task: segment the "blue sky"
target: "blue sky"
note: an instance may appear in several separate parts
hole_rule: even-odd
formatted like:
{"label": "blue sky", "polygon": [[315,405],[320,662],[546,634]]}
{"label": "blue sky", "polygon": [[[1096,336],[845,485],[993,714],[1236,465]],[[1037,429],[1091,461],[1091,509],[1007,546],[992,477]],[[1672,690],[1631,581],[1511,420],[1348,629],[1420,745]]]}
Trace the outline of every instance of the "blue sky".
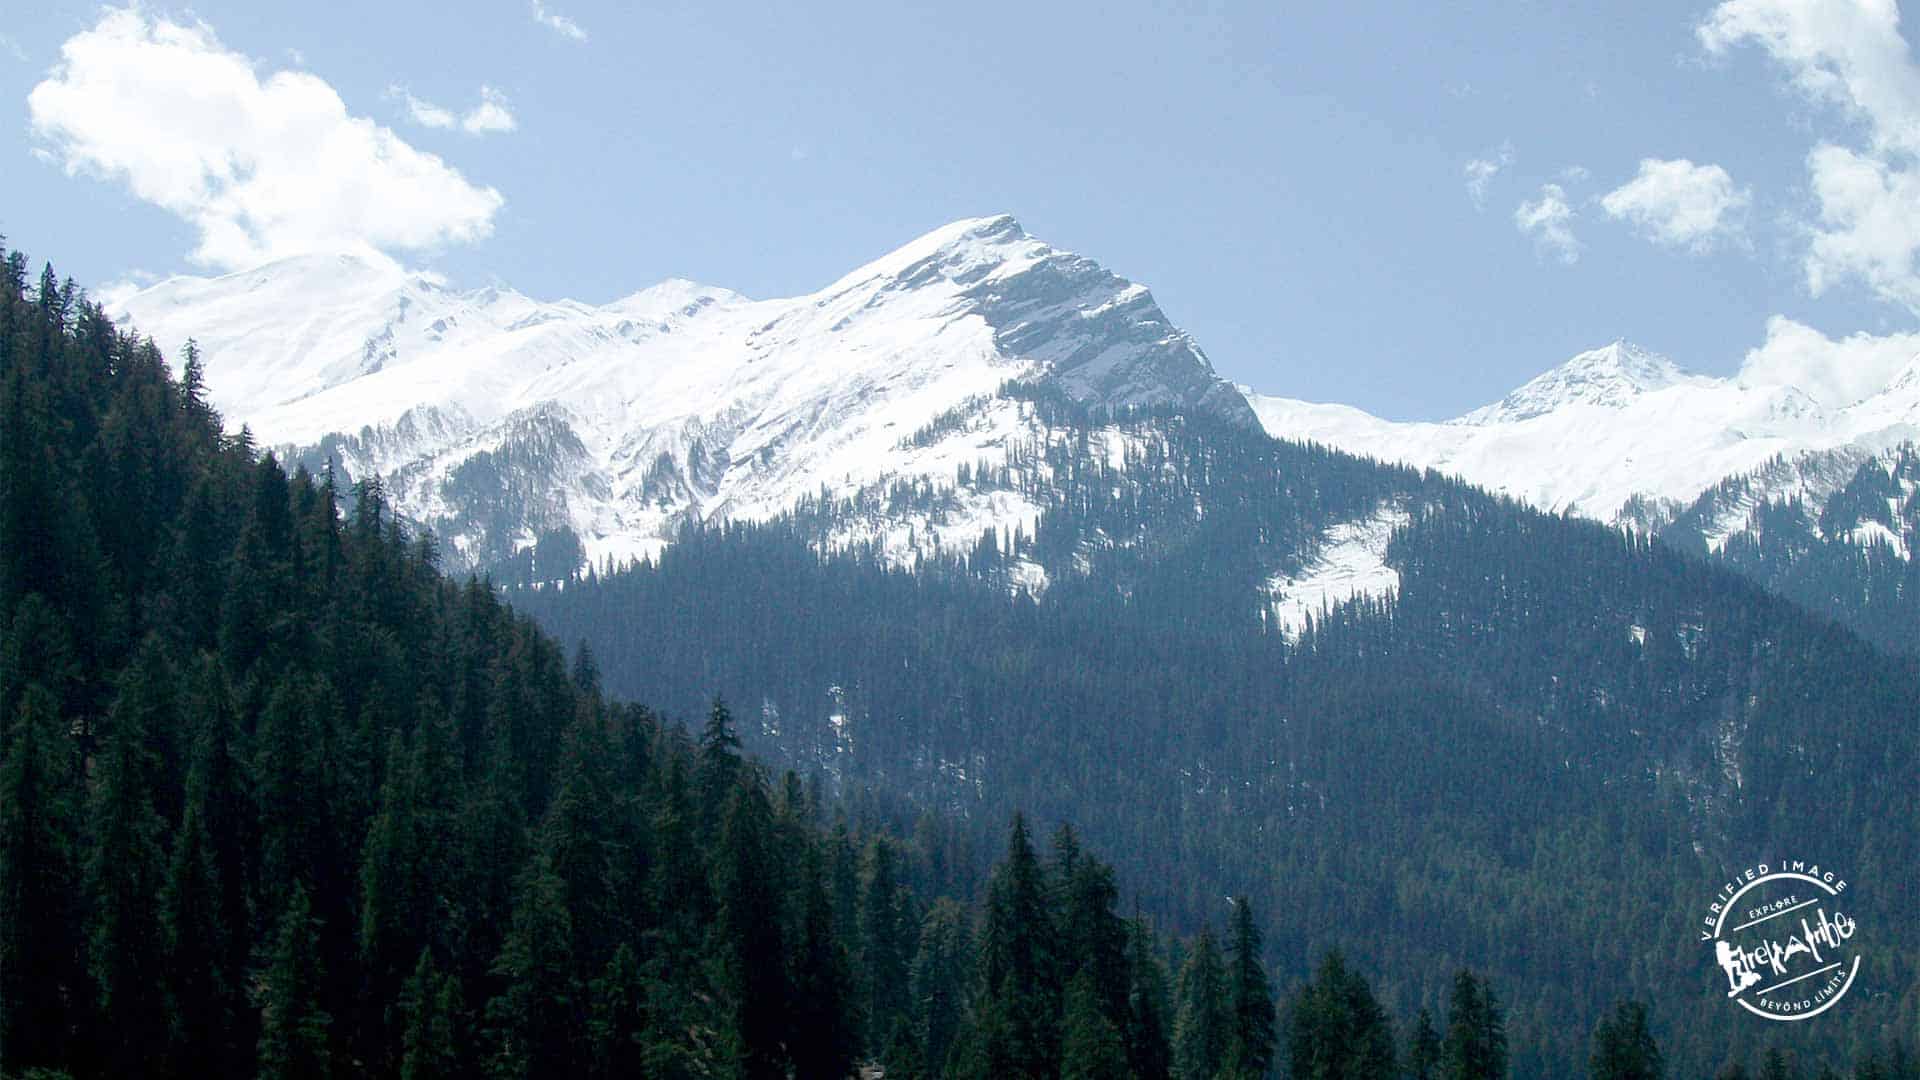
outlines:
{"label": "blue sky", "polygon": [[[156,274],[221,270],[311,244],[362,241],[469,286],[499,280],[534,295],[602,302],[673,275],[770,297],[805,292],[951,218],[1010,211],[1034,234],[1147,284],[1226,376],[1275,394],[1348,402],[1394,418],[1445,418],[1487,401],[1578,351],[1625,336],[1705,373],[1732,374],[1780,316],[1835,337],[1912,331],[1920,301],[1920,207],[1920,77],[1891,0],[1728,0],[1724,3],[1324,3],[612,4],[581,0],[455,4],[207,2],[126,10],[55,0],[10,15],[0,38],[0,224],[10,243],[97,287]],[[235,174],[208,182],[204,162],[232,160]]]}

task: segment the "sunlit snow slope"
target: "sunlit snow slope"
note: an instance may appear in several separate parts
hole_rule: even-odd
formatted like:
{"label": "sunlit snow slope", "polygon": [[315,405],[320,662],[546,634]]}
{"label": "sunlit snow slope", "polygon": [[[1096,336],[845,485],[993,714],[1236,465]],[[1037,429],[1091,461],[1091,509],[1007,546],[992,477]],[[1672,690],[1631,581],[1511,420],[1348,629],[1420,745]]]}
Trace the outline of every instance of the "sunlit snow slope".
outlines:
{"label": "sunlit snow slope", "polygon": [[[761,301],[687,281],[672,280],[603,306],[533,300],[506,288],[456,292],[435,278],[360,257],[302,257],[219,278],[174,278],[121,301],[116,310],[177,358],[186,339],[197,339],[213,404],[264,442],[316,460],[335,459],[352,478],[382,475],[400,511],[431,526],[465,564],[486,567],[556,534],[579,538],[589,559],[654,551],[684,519],[765,518],[822,489],[842,493],[900,473],[950,477],[956,465],[989,458],[1010,432],[957,432],[955,446],[908,449],[904,442],[928,422],[968,400],[990,399],[1006,380],[1047,380],[1077,400],[1112,405],[1178,405],[1255,422],[1244,399],[1216,376],[1200,349],[1164,317],[1146,289],[1027,235],[1010,216],[964,220],[937,230],[805,297]],[[999,410],[1017,428],[1021,413]]]}
{"label": "sunlit snow slope", "polygon": [[1800,388],[1749,377],[1717,378],[1688,374],[1666,359],[1622,342],[1576,356],[1491,405],[1442,423],[1388,421],[1347,406],[1315,403],[1246,392],[1265,429],[1277,437],[1313,441],[1384,460],[1437,469],[1541,507],[1626,524],[1657,527],[1723,479],[1758,472],[1778,481],[1760,486],[1756,497],[1805,496],[1817,503],[1846,482],[1859,463],[1920,436],[1920,367],[1913,365],[1881,390],[1853,402],[1822,402]]}

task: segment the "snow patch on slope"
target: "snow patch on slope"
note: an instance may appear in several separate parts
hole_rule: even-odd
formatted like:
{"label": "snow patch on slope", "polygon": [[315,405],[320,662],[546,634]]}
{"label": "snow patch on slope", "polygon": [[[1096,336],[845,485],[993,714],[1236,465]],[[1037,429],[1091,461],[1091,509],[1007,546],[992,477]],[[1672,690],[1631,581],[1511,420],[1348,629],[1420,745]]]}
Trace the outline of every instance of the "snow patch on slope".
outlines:
{"label": "snow patch on slope", "polygon": [[1366,519],[1334,525],[1323,534],[1317,556],[1297,575],[1275,575],[1267,584],[1274,624],[1289,637],[1299,636],[1310,620],[1357,596],[1385,596],[1399,588],[1399,573],[1386,562],[1387,548],[1394,532],[1409,523],[1410,515],[1404,507],[1387,505]]}

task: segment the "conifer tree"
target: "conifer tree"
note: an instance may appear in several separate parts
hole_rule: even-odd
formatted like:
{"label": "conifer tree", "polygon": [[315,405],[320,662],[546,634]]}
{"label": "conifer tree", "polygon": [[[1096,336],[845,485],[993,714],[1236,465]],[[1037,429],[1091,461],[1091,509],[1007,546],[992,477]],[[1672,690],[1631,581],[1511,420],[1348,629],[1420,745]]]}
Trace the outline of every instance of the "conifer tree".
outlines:
{"label": "conifer tree", "polygon": [[933,905],[923,922],[911,975],[914,1029],[930,1076],[939,1074],[944,1069],[970,1008],[975,960],[968,912],[950,898],[942,898]]}
{"label": "conifer tree", "polygon": [[162,843],[166,828],[154,809],[150,783],[153,767],[143,711],[127,710],[117,716],[100,764],[91,813],[94,847],[86,869],[92,921],[89,943],[89,968],[95,985],[98,1029],[94,1045],[106,1070],[127,1076],[142,1071],[155,1052],[168,1044],[162,988],[166,985],[165,944],[156,903],[167,875]]}
{"label": "conifer tree", "polygon": [[1127,1021],[1125,1031],[1129,1068],[1137,1080],[1168,1080],[1172,1073],[1172,1052],[1169,1040],[1169,1009],[1165,971],[1156,950],[1151,928],[1144,917],[1137,917],[1127,925],[1128,939],[1127,971],[1128,975]]}
{"label": "conifer tree", "polygon": [[403,1022],[399,1075],[402,1080],[454,1080],[462,1075],[466,1065],[464,1055],[467,1038],[464,1010],[459,981],[454,975],[439,973],[429,950],[423,948],[414,970],[403,985],[397,1002]]}
{"label": "conifer tree", "polygon": [[23,1071],[30,1067],[57,1067],[67,1061],[68,1037],[87,990],[80,958],[82,954],[79,927],[79,805],[55,697],[37,682],[18,694],[13,714],[6,719],[5,755],[0,760],[0,911],[6,914],[0,921],[0,1070]]}
{"label": "conifer tree", "polygon": [[1313,978],[1296,996],[1289,1011],[1288,1052],[1291,1076],[1299,1080],[1393,1080],[1397,1073],[1389,1020],[1362,976],[1348,967],[1340,951],[1332,950],[1324,957]]}
{"label": "conifer tree", "polygon": [[247,932],[244,924],[232,928],[222,920],[222,886],[212,838],[205,822],[205,796],[193,791],[177,834],[160,906],[171,1025],[170,1059],[179,1074],[211,1066],[218,1071],[239,1071],[232,1039],[242,1000],[237,992],[240,973],[228,968],[230,934]]}
{"label": "conifer tree", "polygon": [[769,842],[772,834],[771,809],[757,777],[750,777],[735,785],[723,822],[714,861],[714,894],[718,903],[711,948],[718,962],[720,995],[729,1022],[726,1053],[744,1080],[778,1080],[786,1067],[781,1043],[787,1027],[782,1020],[789,1001],[782,930],[782,899],[773,885],[779,874]]}
{"label": "conifer tree", "polygon": [[511,925],[492,973],[504,981],[504,991],[486,1006],[494,1041],[491,1071],[497,1076],[519,1078],[572,1075],[579,1071],[584,1001],[574,975],[571,920],[566,907],[564,882],[537,854],[521,878]]}
{"label": "conifer tree", "polygon": [[1015,815],[1006,857],[995,870],[989,886],[980,952],[985,997],[982,1003],[977,1046],[969,1047],[985,1074],[1016,1077],[1048,1077],[1058,1069],[1060,992],[1054,948],[1055,936],[1049,912],[1048,883],[1033,848],[1023,816]]}
{"label": "conifer tree", "polygon": [[[1622,1001],[1616,1005],[1612,1014],[1602,1019],[1594,1030],[1589,1066],[1590,1076],[1595,1080],[1662,1080],[1665,1072],[1662,1056],[1648,1028],[1645,1005],[1636,1001]],[[1769,1055],[1769,1064],[1775,1064],[1777,1051]],[[1787,1080],[1783,1075],[1769,1080]]]}
{"label": "conifer tree", "polygon": [[1062,1027],[1061,1080],[1128,1080],[1130,1073],[1124,1041],[1121,1033],[1107,1017],[1102,994],[1091,970],[1083,970],[1068,984]]}
{"label": "conifer tree", "polygon": [[900,1020],[908,1015],[910,1000],[908,975],[911,960],[910,927],[905,895],[897,877],[896,856],[891,842],[877,837],[868,846],[860,909],[860,950],[864,1012],[871,1036],[870,1052],[878,1054]]}
{"label": "conifer tree", "polygon": [[332,1075],[329,1030],[332,1019],[319,1003],[323,972],[318,935],[305,886],[295,884],[275,936],[264,981],[261,1002],[261,1030],[257,1053],[259,1080],[322,1080]]}
{"label": "conifer tree", "polygon": [[1442,1051],[1442,1076],[1447,1080],[1504,1080],[1507,1074],[1508,1056],[1504,1017],[1490,984],[1470,971],[1463,970],[1456,974],[1449,1001],[1448,1024]]}
{"label": "conifer tree", "polygon": [[1273,993],[1264,962],[1262,938],[1254,917],[1249,899],[1243,896],[1235,900],[1231,924],[1228,981],[1229,1029],[1223,1071],[1231,1077],[1253,1080],[1266,1076],[1274,1057],[1276,1038]]}
{"label": "conifer tree", "polygon": [[[886,1077],[901,1080],[926,1080],[938,1074],[929,1070],[923,1045],[913,1025],[903,1018],[897,1022],[881,1056]],[[840,1073],[823,1074],[816,1075],[844,1075]]]}
{"label": "conifer tree", "polygon": [[1128,1006],[1127,938],[1125,925],[1113,910],[1119,896],[1111,868],[1082,852],[1072,832],[1063,825],[1055,840],[1056,859],[1053,872],[1056,894],[1054,910],[1061,979],[1069,980],[1080,972],[1091,972],[1106,1018],[1117,1027],[1125,1028]]}
{"label": "conifer tree", "polygon": [[638,957],[630,945],[621,943],[607,963],[604,972],[591,986],[592,1011],[589,1027],[592,1052],[592,1075],[609,1079],[646,1075],[647,993]]}
{"label": "conifer tree", "polygon": [[[818,846],[810,842],[801,846],[802,860],[798,875],[800,916],[792,949],[792,984],[787,1043],[797,1076],[841,1077],[850,1072],[858,1046],[857,1009],[850,965],[843,946],[833,937],[833,917]],[[889,1076],[910,1072],[913,1063],[891,1056],[897,1050],[890,1042],[881,1054]],[[904,1015],[896,1025],[896,1031],[910,1028]]]}
{"label": "conifer tree", "polygon": [[1441,1066],[1442,1052],[1440,1035],[1434,1026],[1431,1015],[1424,1006],[1417,1013],[1413,1031],[1409,1037],[1407,1055],[1407,1069],[1410,1080],[1437,1080]]}
{"label": "conifer tree", "polygon": [[1226,967],[1211,932],[1204,927],[1195,940],[1179,973],[1177,993],[1178,1003],[1174,1043],[1175,1073],[1184,1080],[1209,1080],[1219,1072],[1226,1060],[1230,1028]]}
{"label": "conifer tree", "polygon": [[622,937],[623,905],[618,891],[628,862],[618,817],[619,801],[613,787],[611,744],[599,709],[584,704],[564,734],[559,787],[542,823],[539,842],[548,863],[565,884],[573,931],[572,950],[577,962],[590,972],[604,968]]}
{"label": "conifer tree", "polygon": [[703,838],[715,836],[739,779],[741,770],[740,741],[735,731],[731,715],[723,700],[715,697],[700,739],[698,786]]}
{"label": "conifer tree", "polygon": [[840,816],[836,821],[826,841],[827,871],[830,895],[834,918],[834,937],[852,953],[857,953],[860,940],[860,858],[844,816]]}

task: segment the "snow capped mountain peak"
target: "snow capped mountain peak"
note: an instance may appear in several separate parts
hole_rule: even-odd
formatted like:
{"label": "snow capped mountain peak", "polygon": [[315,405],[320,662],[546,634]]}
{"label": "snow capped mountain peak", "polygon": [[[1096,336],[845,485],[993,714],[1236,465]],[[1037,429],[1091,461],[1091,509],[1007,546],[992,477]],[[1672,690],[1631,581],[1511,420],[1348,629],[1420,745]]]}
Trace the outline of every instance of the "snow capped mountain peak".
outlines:
{"label": "snow capped mountain peak", "polygon": [[1488,424],[1526,420],[1577,404],[1619,409],[1643,394],[1671,387],[1688,379],[1688,374],[1667,358],[1621,339],[1608,345],[1579,354],[1563,364],[1531,380],[1496,403],[1466,414],[1457,423],[1483,426]]}
{"label": "snow capped mountain peak", "polygon": [[[1271,435],[1308,440],[1384,460],[1434,468],[1549,510],[1573,512],[1605,521],[1645,523],[1648,507],[1676,511],[1728,477],[1753,473],[1776,459],[1835,453],[1851,468],[1857,458],[1920,438],[1920,376],[1898,375],[1885,387],[1845,407],[1831,406],[1788,381],[1692,375],[1659,354],[1620,341],[1580,354],[1525,384],[1498,402],[1446,422],[1393,422],[1344,406],[1318,404],[1251,393],[1247,397]],[[1803,484],[1789,493],[1815,499],[1827,489]]]}
{"label": "snow capped mountain peak", "polygon": [[731,290],[676,277],[667,279],[612,302],[603,310],[635,317],[667,318],[676,314],[690,318],[701,310],[714,305],[731,306],[750,302],[747,297]]}
{"label": "snow capped mountain peak", "polygon": [[592,557],[637,555],[656,548],[686,518],[766,518],[823,489],[849,493],[886,476],[915,475],[951,482],[955,469],[1001,455],[1032,418],[999,408],[985,443],[976,424],[951,448],[906,445],[935,419],[992,398],[1008,380],[1044,381],[1078,401],[1104,406],[1167,406],[1256,423],[1244,398],[1217,376],[1192,339],[1171,324],[1145,288],[1028,235],[1010,215],[958,220],[918,238],[809,295],[757,301],[719,287],[673,278],[604,305],[534,300],[500,285],[462,293],[431,276],[328,256],[291,260],[221,279],[178,278],[120,301],[116,310],[174,355],[188,337],[199,339],[212,403],[267,444],[336,458],[350,477],[383,474],[400,510],[432,526],[467,563],[489,566],[559,529],[572,530]]}

